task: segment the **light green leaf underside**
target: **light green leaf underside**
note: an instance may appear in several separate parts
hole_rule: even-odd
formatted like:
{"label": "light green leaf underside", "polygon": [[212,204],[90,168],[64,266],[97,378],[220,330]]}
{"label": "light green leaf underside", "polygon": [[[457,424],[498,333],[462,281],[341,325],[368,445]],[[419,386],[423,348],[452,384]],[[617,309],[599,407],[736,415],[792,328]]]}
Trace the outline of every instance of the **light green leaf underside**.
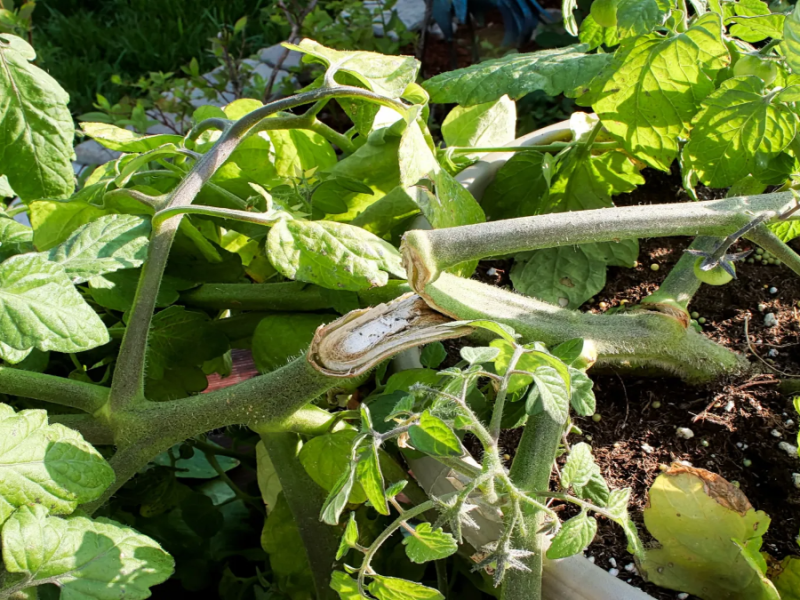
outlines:
{"label": "light green leaf underside", "polygon": [[149,240],[150,226],[149,220],[136,215],[107,215],[81,227],[64,243],[50,250],[48,257],[51,261],[61,264],[73,283],[82,283],[95,276],[123,269],[139,267],[146,257]]}
{"label": "light green leaf underside", "polygon": [[800,74],[800,4],[796,4],[794,9],[785,19],[783,29],[784,39],[780,46],[782,54],[786,56],[786,60],[793,73]]}
{"label": "light green leaf underside", "polygon": [[270,260],[277,270],[288,278],[317,284],[330,289],[355,291],[385,285],[390,274],[403,278],[405,274],[398,251],[385,241],[364,230],[342,223],[326,221],[282,220],[271,229],[268,236],[267,245]]}
{"label": "light green leaf underside", "polygon": [[410,56],[391,56],[362,51],[341,51],[328,48],[310,39],[304,39],[296,45],[285,43],[284,46],[307,55],[305,62],[320,62],[328,67],[328,75],[332,75],[339,71],[343,71],[356,78],[373,91],[391,98],[399,98],[408,85],[416,80],[420,65],[419,61]]}
{"label": "light green leaf underside", "polygon": [[703,102],[703,108],[694,120],[690,140],[686,147],[687,156],[702,182],[711,187],[721,188],[730,186],[750,174],[766,166],[769,161],[778,156],[791,142],[796,135],[797,117],[787,105],[762,96],[764,85],[759,78],[751,76],[729,79]]}
{"label": "light green leaf underside", "polygon": [[[57,424],[48,425],[46,412],[42,410],[24,410],[17,413],[8,405],[0,404],[0,523],[6,521],[15,509],[25,504],[38,504],[55,514],[70,514],[79,504],[97,499],[114,480],[114,472],[98,452],[75,431]],[[4,547],[11,546],[4,542]]]}
{"label": "light green leaf underside", "polygon": [[718,15],[709,13],[699,18],[686,32],[666,37],[655,33],[625,40],[614,57],[609,76],[595,98],[592,106],[610,133],[619,139],[629,153],[646,162],[652,167],[667,171],[678,152],[678,138],[686,135],[690,121],[697,111],[702,100],[714,90],[714,75],[729,62],[728,52],[721,38],[721,23]]}
{"label": "light green leaf underside", "polygon": [[110,519],[100,518],[93,520],[82,517],[61,518],[48,516],[43,506],[20,508],[3,526],[3,559],[8,572],[25,574],[32,577],[32,586],[55,582],[59,587],[61,600],[142,600],[152,595],[149,588],[165,581],[174,571],[174,560],[155,541]]}
{"label": "light green leaf underside", "polygon": [[51,76],[31,63],[35,58],[35,51],[25,40],[9,34],[0,34],[0,171],[23,201],[70,196],[74,190],[74,175],[71,162],[74,131],[73,119],[67,106],[69,96]]}
{"label": "light green leaf underside", "polygon": [[540,90],[549,96],[557,96],[563,93],[569,95],[590,82],[610,60],[610,54],[584,54],[588,49],[587,45],[578,44],[565,47],[522,54],[511,54],[503,58],[488,60],[472,66],[438,75],[424,83],[423,87],[427,90],[433,103],[455,103],[466,106],[495,101],[505,94],[515,101],[528,93]]}
{"label": "light green leaf underside", "polygon": [[34,347],[42,351],[76,352],[90,349],[106,343],[109,339],[106,327],[97,315],[76,290],[62,267],[58,264],[49,262],[46,257],[38,254],[26,254],[12,257],[0,264],[0,340],[15,350],[25,350]]}
{"label": "light green leaf underside", "polygon": [[171,134],[162,134],[145,136],[111,124],[90,122],[84,122],[79,125],[84,133],[105,147],[111,150],[128,153],[140,153],[150,151],[166,143],[181,144],[183,140],[183,136]]}

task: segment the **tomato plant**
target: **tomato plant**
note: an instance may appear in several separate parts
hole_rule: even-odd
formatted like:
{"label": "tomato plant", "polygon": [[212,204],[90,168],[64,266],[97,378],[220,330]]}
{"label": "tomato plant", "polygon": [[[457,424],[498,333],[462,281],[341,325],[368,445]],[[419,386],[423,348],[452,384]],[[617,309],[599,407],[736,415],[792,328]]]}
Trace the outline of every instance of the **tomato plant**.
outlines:
{"label": "tomato plant", "polygon": [[[628,516],[628,490],[608,488],[586,442],[572,443],[579,417],[599,416],[587,371],[594,364],[658,370],[698,384],[753,368],[742,356],[709,340],[689,325],[688,305],[699,286],[694,263],[723,267],[739,255],[726,253],[740,238],[759,245],[800,274],[800,257],[785,243],[798,234],[795,194],[800,53],[800,9],[788,15],[728,2],[689,12],[665,3],[618,1],[616,25],[605,27],[589,16],[578,29],[580,45],[508,56],[418,82],[419,63],[411,57],[334,50],[307,39],[289,46],[323,68],[320,77],[303,91],[268,104],[246,99],[197,109],[186,135],[142,135],[104,123],[81,123],[81,132],[122,155],[88,175],[77,189],[70,161],[74,131],[64,90],[33,63],[35,52],[22,38],[0,34],[2,104],[2,196],[20,198],[0,216],[0,393],[0,464],[14,474],[0,484],[4,569],[0,599],[53,583],[91,598],[144,598],[175,571],[168,584],[195,591],[219,587],[225,597],[260,597],[268,592],[295,598],[432,598],[500,585],[504,599],[541,598],[542,560],[580,553],[594,538],[597,513],[621,526],[637,559],[648,556]],[[630,310],[605,315],[575,310],[604,286],[607,266],[633,266],[641,237],[697,236],[691,247],[652,295]],[[544,143],[513,145],[517,99],[532,91],[569,95],[595,113],[577,113]],[[643,166],[668,171],[677,159],[689,197],[697,184],[734,190],[727,198],[660,205],[614,207],[612,198],[643,184]],[[455,175],[494,152],[512,152],[478,201]],[[510,256],[515,293],[470,278],[479,259]],[[773,82],[729,70],[733,52],[760,53],[779,69]],[[239,349],[251,349],[258,376],[207,391],[208,377],[231,377]],[[456,104],[441,126],[444,145],[436,147],[428,125],[431,103]],[[524,428],[516,457],[508,470],[498,443],[501,430]],[[431,464],[443,466],[460,487],[442,493],[422,476]],[[320,116],[334,102],[353,122],[348,131],[333,130]],[[439,342],[470,335],[482,340],[450,357]],[[239,464],[257,474],[257,491],[227,472]],[[550,501],[578,506],[580,513],[562,523]],[[480,462],[466,459],[463,434],[478,440]],[[479,545],[478,564],[459,552],[461,540]],[[554,461],[567,455],[557,486],[550,483]],[[485,535],[489,516],[496,522],[492,540]],[[218,430],[226,430],[225,447],[216,444]],[[12,219],[24,211],[32,227]],[[253,522],[264,530],[253,543]]]}

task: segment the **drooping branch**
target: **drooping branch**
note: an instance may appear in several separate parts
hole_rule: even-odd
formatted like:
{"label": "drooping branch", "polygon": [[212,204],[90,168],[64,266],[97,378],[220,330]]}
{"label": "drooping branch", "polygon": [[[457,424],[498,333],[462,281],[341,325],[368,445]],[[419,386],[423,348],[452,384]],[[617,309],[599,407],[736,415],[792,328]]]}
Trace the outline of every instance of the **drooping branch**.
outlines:
{"label": "drooping branch", "polygon": [[39,400],[78,409],[91,414],[100,409],[107,402],[110,389],[107,388],[66,378],[9,367],[0,366],[0,393]]}
{"label": "drooping branch", "polygon": [[747,362],[744,358],[717,344],[688,327],[688,321],[661,312],[644,310],[612,314],[583,313],[563,308],[475,281],[443,273],[437,280],[427,285],[422,295],[430,306],[457,320],[487,319],[510,325],[528,341],[539,341],[551,346],[575,338],[582,338],[592,342],[598,351],[597,365],[612,364],[619,366],[652,368],[676,375],[690,381],[705,381],[714,379],[722,374],[737,372],[746,368]]}
{"label": "drooping branch", "polygon": [[414,230],[405,235],[402,248],[411,286],[418,292],[429,282],[434,281],[440,273],[462,262],[538,249],[594,242],[607,242],[644,237],[709,235],[722,237],[731,233],[757,216],[776,217],[794,205],[793,195],[788,192],[691,203],[634,206],[548,214],[437,230]]}

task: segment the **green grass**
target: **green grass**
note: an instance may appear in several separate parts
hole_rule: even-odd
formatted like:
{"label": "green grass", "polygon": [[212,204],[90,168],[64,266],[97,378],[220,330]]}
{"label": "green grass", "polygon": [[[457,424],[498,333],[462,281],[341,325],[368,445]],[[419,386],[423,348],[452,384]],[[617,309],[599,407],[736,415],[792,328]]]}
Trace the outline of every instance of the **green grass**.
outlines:
{"label": "green grass", "polygon": [[101,93],[113,103],[131,90],[110,83],[112,75],[120,75],[123,81],[135,82],[140,76],[152,71],[175,71],[197,57],[202,71],[212,69],[217,63],[209,53],[210,39],[225,25],[231,25],[242,16],[248,15],[247,39],[249,52],[255,52],[258,48],[279,42],[283,37],[280,28],[261,16],[261,9],[271,7],[274,0],[42,0],[33,15],[33,42],[39,56],[39,65],[56,78],[71,96],[70,109],[76,114],[91,111],[97,93]]}

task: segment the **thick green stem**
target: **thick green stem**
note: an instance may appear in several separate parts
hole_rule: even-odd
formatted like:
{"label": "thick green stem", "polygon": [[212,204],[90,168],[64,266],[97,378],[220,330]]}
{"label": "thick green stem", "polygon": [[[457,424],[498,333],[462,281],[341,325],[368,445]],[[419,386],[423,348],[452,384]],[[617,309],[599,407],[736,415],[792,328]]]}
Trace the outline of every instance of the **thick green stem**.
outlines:
{"label": "thick green stem", "polygon": [[317,600],[336,600],[338,595],[330,586],[331,573],[338,545],[339,530],[319,522],[319,515],[326,497],[324,490],[311,479],[297,458],[297,435],[289,433],[267,433],[260,435],[279,479],[283,493],[299,531],[310,566],[315,587]]}
{"label": "thick green stem", "polygon": [[692,203],[635,206],[557,213],[434,230],[414,230],[405,235],[403,245],[404,258],[412,287],[419,292],[425,284],[436,279],[441,272],[463,262],[545,248],[595,242],[606,242],[645,237],[710,235],[715,236],[726,236],[761,214],[772,219],[794,205],[793,195],[789,192]]}
{"label": "thick green stem", "polygon": [[[113,409],[123,409],[129,405],[144,401],[144,375],[147,340],[158,291],[167,261],[170,249],[183,215],[176,215],[153,228],[147,260],[143,266],[127,328],[122,342],[112,383],[111,401]],[[321,88],[270,103],[248,114],[229,127],[211,149],[196,162],[191,170],[169,195],[167,204],[168,208],[190,205],[203,186],[228,159],[236,148],[256,126],[270,127],[262,123],[275,113],[319,101],[326,98],[343,97],[360,97],[405,113],[404,104],[360,88],[339,86],[334,88]]]}
{"label": "thick green stem", "polygon": [[102,407],[108,399],[109,389],[104,387],[46,374],[32,372],[0,365],[0,393],[34,399],[79,409],[88,413],[94,413]]}
{"label": "thick green stem", "polygon": [[575,338],[582,338],[594,343],[598,356],[598,364],[612,364],[624,367],[653,367],[679,376],[690,381],[710,381],[722,375],[743,370],[748,365],[744,358],[713,342],[687,326],[686,321],[659,312],[633,311],[609,315],[586,313],[565,309],[472,280],[462,279],[444,272],[436,281],[425,286],[423,297],[430,306],[457,320],[487,319],[510,325],[528,341],[540,341],[550,346]]}
{"label": "thick green stem", "polygon": [[341,381],[341,379],[327,376],[312,368],[307,361],[305,356],[301,356],[280,369],[227,388],[170,402],[144,402],[112,415],[112,424],[118,451],[110,461],[116,475],[116,481],[101,498],[85,507],[89,512],[100,506],[154,457],[176,444],[194,436],[211,430],[239,424],[253,425],[285,422],[299,409]]}
{"label": "thick green stem", "polygon": [[[519,489],[533,496],[533,491],[548,489],[551,472],[563,427],[544,411],[529,418],[524,430],[510,473],[511,480]],[[502,600],[541,600],[542,567],[545,548],[545,536],[541,532],[545,515],[544,511],[529,507],[525,512],[525,535],[518,527],[513,538],[513,547],[531,551],[532,555],[522,560],[530,571],[512,570],[507,573],[503,584],[501,596]]]}
{"label": "thick green stem", "polygon": [[[694,263],[698,258],[690,254],[684,253],[670,272],[657,291],[642,300],[642,304],[666,304],[675,305],[685,312],[692,298],[700,287],[701,283],[694,273]],[[692,249],[711,252],[719,241],[719,238],[704,236],[698,236],[689,247]]]}

